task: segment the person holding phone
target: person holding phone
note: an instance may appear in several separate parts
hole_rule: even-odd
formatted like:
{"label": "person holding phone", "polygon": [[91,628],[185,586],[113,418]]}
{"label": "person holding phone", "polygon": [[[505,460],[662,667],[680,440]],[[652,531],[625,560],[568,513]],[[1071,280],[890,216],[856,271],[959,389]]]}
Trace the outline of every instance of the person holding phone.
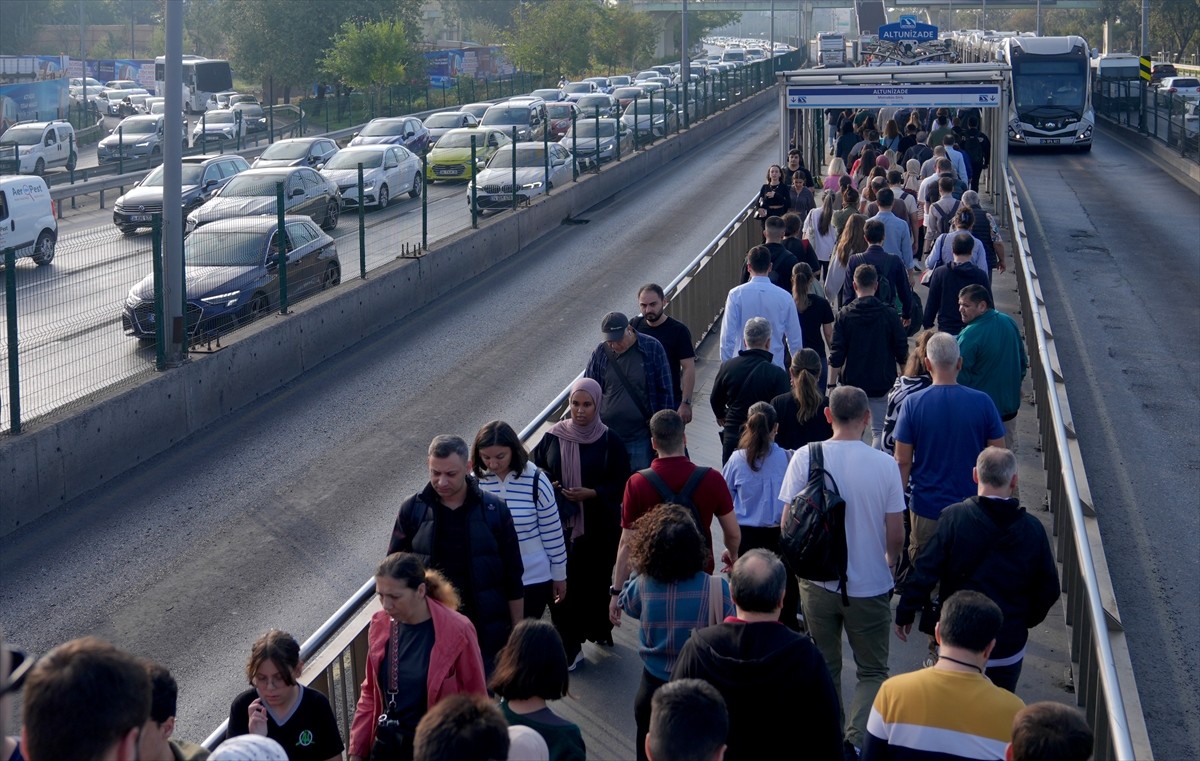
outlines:
{"label": "person holding phone", "polygon": [[289,634],[272,628],[254,643],[245,670],[251,688],[236,697],[231,706],[226,737],[254,734],[274,739],[287,751],[289,761],[338,761],[344,747],[333,711],[327,698],[319,692],[305,687],[299,683],[302,668],[299,643]]}

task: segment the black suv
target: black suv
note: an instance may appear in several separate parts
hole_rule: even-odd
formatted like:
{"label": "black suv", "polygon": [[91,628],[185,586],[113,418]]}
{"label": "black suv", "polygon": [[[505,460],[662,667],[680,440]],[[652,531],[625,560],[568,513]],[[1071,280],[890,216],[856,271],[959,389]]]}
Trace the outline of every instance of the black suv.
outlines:
{"label": "black suv", "polygon": [[1177,76],[1176,67],[1170,63],[1159,63],[1152,66],[1151,77],[1150,82],[1152,86],[1158,86],[1163,78]]}
{"label": "black suv", "polygon": [[[182,160],[182,199],[183,217],[200,206],[237,174],[250,168],[245,159],[235,154],[186,156]],[[163,205],[163,167],[159,166],[152,171],[137,185],[118,199],[114,205],[113,221],[123,234],[130,234],[140,227],[150,227],[155,219],[161,216]]]}

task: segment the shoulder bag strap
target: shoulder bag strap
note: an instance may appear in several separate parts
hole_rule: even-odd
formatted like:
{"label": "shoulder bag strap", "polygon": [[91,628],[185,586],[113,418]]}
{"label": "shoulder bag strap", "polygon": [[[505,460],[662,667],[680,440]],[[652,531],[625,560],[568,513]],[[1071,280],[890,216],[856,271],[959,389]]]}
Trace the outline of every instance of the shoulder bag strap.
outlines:
{"label": "shoulder bag strap", "polygon": [[692,495],[698,487],[701,481],[712,468],[704,466],[697,466],[685,483],[678,495],[679,499],[686,499],[690,500]]}
{"label": "shoulder bag strap", "polygon": [[619,381],[629,395],[633,400],[647,422],[653,416],[647,405],[646,401],[635,394],[635,389],[632,383],[625,374],[617,361],[616,353],[606,344],[604,350],[607,356],[609,366],[611,366]]}

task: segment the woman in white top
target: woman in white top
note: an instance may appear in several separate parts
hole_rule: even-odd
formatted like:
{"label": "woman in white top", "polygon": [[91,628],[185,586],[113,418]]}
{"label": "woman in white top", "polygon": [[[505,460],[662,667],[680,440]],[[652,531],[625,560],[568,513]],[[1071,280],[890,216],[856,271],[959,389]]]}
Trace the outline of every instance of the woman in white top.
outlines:
{"label": "woman in white top", "polygon": [[811,210],[805,218],[803,226],[803,238],[808,240],[821,264],[821,278],[825,277],[837,238],[837,232],[832,222],[834,193],[826,190],[821,206]]}
{"label": "woman in white top", "polygon": [[524,567],[524,613],[526,618],[541,618],[548,604],[561,602],[567,594],[566,573],[567,553],[554,490],[548,476],[533,464],[515,431],[505,421],[491,421],[476,434],[472,453],[473,468],[481,489],[505,500],[514,522]]}
{"label": "woman in white top", "polygon": [[[780,555],[780,527],[784,506],[778,497],[792,452],[783,449],[774,441],[779,429],[776,409],[769,402],[757,402],[751,406],[736,449],[721,471],[733,497],[734,508],[742,538],[739,548],[740,555],[754,548],[762,548]],[[793,630],[798,630],[797,613],[798,588],[790,571],[780,621]]]}

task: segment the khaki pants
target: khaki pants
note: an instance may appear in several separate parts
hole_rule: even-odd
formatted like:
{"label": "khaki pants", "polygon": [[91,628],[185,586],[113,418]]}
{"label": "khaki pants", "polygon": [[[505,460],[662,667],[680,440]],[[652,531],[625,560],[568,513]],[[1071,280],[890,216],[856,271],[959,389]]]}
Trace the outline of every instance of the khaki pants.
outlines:
{"label": "khaki pants", "polygon": [[880,686],[888,677],[889,640],[891,633],[891,610],[888,594],[864,598],[849,598],[850,606],[843,606],[841,594],[829,591],[810,581],[799,579],[800,597],[809,633],[823,657],[841,702],[842,636],[843,630],[849,642],[856,666],[857,681],[848,711],[844,734],[845,740],[858,748],[862,747],[871,708]]}
{"label": "khaki pants", "polygon": [[938,521],[920,516],[910,510],[910,521],[909,554],[910,560],[914,565],[922,547],[929,543],[937,530]]}

